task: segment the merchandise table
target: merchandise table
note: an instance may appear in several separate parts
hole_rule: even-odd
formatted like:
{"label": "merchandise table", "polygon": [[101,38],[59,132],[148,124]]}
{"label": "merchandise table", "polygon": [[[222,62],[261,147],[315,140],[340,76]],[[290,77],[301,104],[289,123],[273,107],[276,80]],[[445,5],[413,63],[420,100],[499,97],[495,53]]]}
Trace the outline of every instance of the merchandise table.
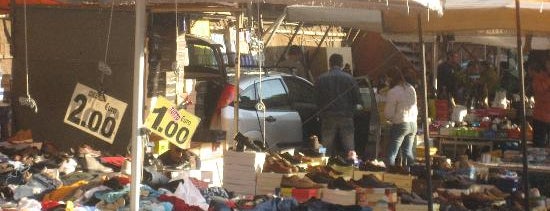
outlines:
{"label": "merchandise table", "polygon": [[438,135],[430,135],[430,137],[436,139],[438,142],[438,149],[442,151],[442,145],[446,144],[450,144],[454,145],[454,157],[457,157],[457,145],[466,145],[470,151],[473,151],[473,146],[488,146],[492,152],[493,148],[493,144],[498,143],[504,143],[517,142],[518,144],[522,141],[520,139],[502,138],[494,138],[476,137],[460,136]]}

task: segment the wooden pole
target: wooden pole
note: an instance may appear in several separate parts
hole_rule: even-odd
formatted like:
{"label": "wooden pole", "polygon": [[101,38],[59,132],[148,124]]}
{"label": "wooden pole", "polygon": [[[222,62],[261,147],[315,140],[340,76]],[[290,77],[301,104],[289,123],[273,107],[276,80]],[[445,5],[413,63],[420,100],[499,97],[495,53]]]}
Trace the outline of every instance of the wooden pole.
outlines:
{"label": "wooden pole", "polygon": [[421,16],[422,15],[418,14],[418,25],[419,43],[421,47],[422,67],[422,83],[423,91],[422,89],[423,94],[422,99],[423,99],[422,118],[424,130],[424,145],[425,149],[424,150],[426,167],[427,181],[427,188],[426,192],[428,199],[428,210],[433,211],[432,181],[431,174],[431,166],[430,153],[429,135],[428,112],[427,89],[427,71],[425,46],[423,38],[423,32],[422,25]]}
{"label": "wooden pole", "polygon": [[529,210],[529,195],[528,172],[527,149],[527,142],[526,133],[527,127],[525,101],[526,103],[525,84],[525,74],[523,58],[522,37],[521,33],[520,6],[519,0],[515,0],[516,18],[517,52],[517,62],[519,73],[520,86],[521,102],[521,116],[520,114],[521,122],[522,149],[523,159],[522,157],[523,165],[523,173],[522,177],[524,197],[524,206],[525,210]]}
{"label": "wooden pole", "polygon": [[239,131],[239,106],[240,87],[239,89],[241,70],[241,61],[240,57],[241,53],[241,47],[240,49],[241,40],[240,38],[243,16],[242,12],[238,12],[237,16],[236,33],[236,63],[235,84],[235,90],[236,92],[234,102],[234,135],[236,135]]}

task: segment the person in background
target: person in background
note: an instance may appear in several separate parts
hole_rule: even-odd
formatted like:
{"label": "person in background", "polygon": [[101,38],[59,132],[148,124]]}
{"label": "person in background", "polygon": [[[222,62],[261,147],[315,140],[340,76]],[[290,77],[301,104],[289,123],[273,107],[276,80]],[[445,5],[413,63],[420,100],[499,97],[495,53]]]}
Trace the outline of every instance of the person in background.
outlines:
{"label": "person in background", "polygon": [[452,51],[447,53],[447,57],[446,61],[442,63],[438,66],[437,73],[437,84],[438,96],[447,96],[451,100],[451,104],[453,104],[453,96],[455,95],[456,89],[455,79],[454,75],[460,70],[460,55],[456,52]]}
{"label": "person in background", "polygon": [[343,71],[351,75],[353,75],[351,69],[350,64],[348,63],[346,63],[343,69]]}
{"label": "person in background", "polygon": [[413,165],[415,161],[413,151],[417,128],[417,120],[418,112],[416,91],[412,85],[406,81],[405,77],[399,68],[395,68],[388,74],[390,79],[390,89],[387,94],[385,103],[384,114],[386,118],[391,124],[389,142],[387,148],[386,166],[391,169],[392,167],[397,166],[395,160],[401,147],[405,155],[408,166]]}
{"label": "person in background", "polygon": [[289,68],[289,69],[288,73],[294,75],[307,79],[308,79],[302,60],[303,55],[300,47],[296,45],[293,45],[289,48],[286,59],[277,66],[282,67]]}
{"label": "person in background", "polygon": [[533,115],[533,139],[535,147],[546,147],[550,140],[550,73],[550,57],[547,56],[543,67],[539,69],[531,71],[533,75],[532,78],[532,88],[535,102],[534,106]]}
{"label": "person in background", "polygon": [[350,74],[343,71],[343,57],[339,54],[332,54],[329,59],[330,70],[320,76],[314,87],[317,92],[317,103],[320,110],[321,126],[321,135],[322,145],[327,148],[327,155],[332,156],[337,155],[334,143],[339,136],[343,150],[347,153],[346,158],[351,159],[356,156],[354,140],[354,124],[353,120],[354,110],[363,110],[358,86]]}

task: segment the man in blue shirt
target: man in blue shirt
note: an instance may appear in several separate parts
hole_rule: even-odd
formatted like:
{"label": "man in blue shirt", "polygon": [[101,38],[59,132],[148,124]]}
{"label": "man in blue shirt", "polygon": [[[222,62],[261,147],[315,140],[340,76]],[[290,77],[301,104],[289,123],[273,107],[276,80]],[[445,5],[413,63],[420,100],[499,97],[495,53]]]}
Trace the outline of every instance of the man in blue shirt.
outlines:
{"label": "man in blue shirt", "polygon": [[332,54],[329,59],[330,70],[320,76],[315,86],[317,93],[317,105],[320,110],[321,126],[321,135],[322,145],[327,148],[327,155],[331,156],[338,155],[334,148],[337,136],[341,142],[341,145],[347,158],[350,159],[356,155],[354,147],[354,124],[353,120],[354,110],[362,110],[362,104],[358,87],[352,76],[342,70],[343,66],[343,57],[339,54]]}

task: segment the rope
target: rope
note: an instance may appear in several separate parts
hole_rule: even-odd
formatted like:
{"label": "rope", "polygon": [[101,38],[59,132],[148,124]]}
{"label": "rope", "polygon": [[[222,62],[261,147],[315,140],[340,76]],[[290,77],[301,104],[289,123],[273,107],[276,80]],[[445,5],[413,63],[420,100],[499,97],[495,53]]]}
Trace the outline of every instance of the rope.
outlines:
{"label": "rope", "polygon": [[106,36],[106,44],[103,63],[99,62],[98,68],[101,73],[100,78],[100,82],[99,93],[101,98],[104,99],[104,92],[105,94],[104,85],[104,81],[105,75],[111,75],[112,71],[110,67],[108,66],[107,61],[108,54],[110,46],[110,41],[112,25],[114,9],[115,4],[115,0],[111,0],[111,5],[109,17],[109,22],[107,31]]}
{"label": "rope", "polygon": [[107,63],[108,50],[109,50],[110,39],[112,24],[113,15],[114,11],[115,0],[112,0],[110,12],[109,23],[109,25],[106,36],[106,44],[104,58],[104,62]]}
{"label": "rope", "polygon": [[[261,107],[262,105],[263,121],[262,120],[263,128],[263,143],[265,147],[266,145],[266,107],[263,101],[262,90],[262,83],[263,71],[262,67],[264,59],[264,53],[263,55],[264,46],[263,42],[260,37],[259,39],[258,37],[258,52],[257,50],[258,61],[259,73],[260,71],[259,78],[260,102]],[[260,19],[260,8],[259,3],[260,5],[260,0],[258,0],[257,3],[257,17],[259,21]],[[258,36],[257,33],[256,36]]]}
{"label": "rope", "polygon": [[25,43],[24,47],[25,55],[25,62],[26,80],[26,94],[28,98],[30,98],[29,87],[29,81],[28,54],[28,44],[27,25],[27,5],[26,0],[24,0],[24,5],[23,9],[24,17],[24,35]]}
{"label": "rope", "polygon": [[25,65],[25,74],[26,86],[25,84],[26,90],[26,97],[20,97],[19,99],[19,103],[24,106],[28,106],[32,109],[34,109],[34,112],[37,113],[38,109],[36,102],[30,95],[30,88],[29,86],[30,82],[29,75],[28,52],[28,42],[27,11],[27,5],[26,0],[23,1],[24,7],[23,6],[24,24],[24,43]]}

